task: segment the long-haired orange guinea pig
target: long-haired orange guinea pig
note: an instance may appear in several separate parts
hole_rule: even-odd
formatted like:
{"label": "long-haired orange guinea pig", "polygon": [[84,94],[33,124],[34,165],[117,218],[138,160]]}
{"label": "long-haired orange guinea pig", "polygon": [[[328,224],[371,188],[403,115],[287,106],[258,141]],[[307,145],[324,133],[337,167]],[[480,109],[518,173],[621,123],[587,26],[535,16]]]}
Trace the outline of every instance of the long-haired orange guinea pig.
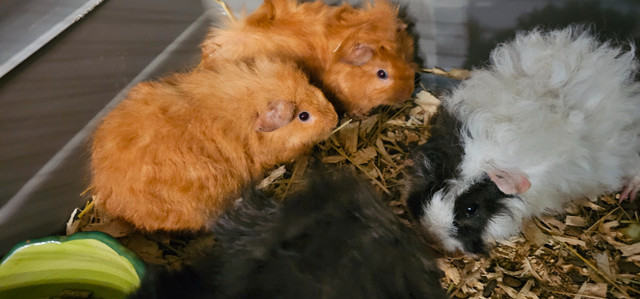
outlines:
{"label": "long-haired orange guinea pig", "polygon": [[337,122],[336,112],[319,89],[310,85],[305,74],[293,64],[269,59],[257,59],[245,62],[220,63],[213,69],[174,75],[159,81],[142,83],[133,88],[127,98],[105,117],[93,136],[91,161],[92,179],[91,186],[99,209],[114,217],[128,221],[142,231],[164,230],[201,230],[229,205],[242,187],[277,164],[289,161],[309,150],[314,144],[326,138]]}
{"label": "long-haired orange guinea pig", "polygon": [[377,0],[373,3],[367,1],[361,8],[355,8],[348,4],[337,6],[328,5],[320,1],[299,3],[295,0],[266,0],[259,8],[248,16],[237,22],[230,21],[220,28],[213,28],[202,44],[204,68],[215,67],[217,61],[223,59],[240,59],[249,57],[277,55],[298,62],[319,85],[338,109],[354,116],[363,115],[376,106],[394,104],[409,98],[414,88],[414,77],[416,66],[414,62],[414,42],[406,30],[407,25],[398,18],[398,8],[383,0]]}

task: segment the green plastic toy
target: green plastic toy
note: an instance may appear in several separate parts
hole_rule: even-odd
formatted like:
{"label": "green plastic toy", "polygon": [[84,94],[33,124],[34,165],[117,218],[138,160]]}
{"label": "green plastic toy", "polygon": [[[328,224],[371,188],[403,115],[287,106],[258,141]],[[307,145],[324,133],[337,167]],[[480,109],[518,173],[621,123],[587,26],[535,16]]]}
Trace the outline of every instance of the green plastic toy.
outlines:
{"label": "green plastic toy", "polygon": [[22,242],[16,245],[5,257],[0,264],[0,299],[59,298],[96,298],[115,299],[124,298],[139,287],[145,272],[144,264],[134,254],[111,237],[101,232],[81,232],[68,236],[50,237]]}

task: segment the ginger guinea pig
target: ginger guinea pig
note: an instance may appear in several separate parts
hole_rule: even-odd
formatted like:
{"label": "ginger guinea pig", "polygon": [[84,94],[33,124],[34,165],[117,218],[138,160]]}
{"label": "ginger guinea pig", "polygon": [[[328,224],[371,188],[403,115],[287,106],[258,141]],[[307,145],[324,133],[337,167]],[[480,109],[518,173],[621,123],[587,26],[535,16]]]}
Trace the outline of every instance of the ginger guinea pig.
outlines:
{"label": "ginger guinea pig", "polygon": [[322,89],[338,110],[359,117],[378,105],[391,105],[410,98],[413,91],[416,66],[414,62],[414,42],[406,31],[406,25],[398,17],[398,8],[383,0],[367,2],[359,9],[346,4],[331,6],[320,1],[299,3],[295,0],[266,0],[254,13],[237,22],[230,22],[221,28],[213,28],[202,45],[204,68],[215,67],[217,59],[239,59],[258,56],[281,56],[298,63]]}
{"label": "ginger guinea pig", "polygon": [[306,76],[293,64],[267,59],[257,59],[249,62],[220,63],[213,69],[177,74],[156,82],[147,82],[137,85],[121,103],[106,116],[95,132],[91,151],[92,191],[99,209],[133,224],[140,230],[198,230],[203,228],[234,200],[242,186],[277,164],[290,161],[308,150],[317,142],[327,137],[337,122],[337,114],[319,89],[310,85]]}
{"label": "ginger guinea pig", "polygon": [[601,43],[589,32],[579,27],[569,27],[563,30],[546,32],[538,30],[518,34],[514,41],[500,45],[491,53],[491,65],[486,69],[477,70],[446,99],[431,127],[430,138],[412,154],[406,199],[411,214],[449,250],[461,250],[473,253],[483,252],[492,241],[505,239],[519,232],[524,218],[561,210],[571,200],[623,190],[621,198],[635,197],[640,186],[640,83],[634,81],[639,65],[632,48],[626,51],[609,43]]}
{"label": "ginger guinea pig", "polygon": [[203,258],[179,272],[149,271],[139,290],[130,298],[369,298],[448,298],[439,281],[442,274],[436,265],[435,258],[417,232],[403,224],[390,210],[368,182],[346,175],[334,177],[313,177],[304,189],[288,196],[283,201],[270,199],[259,193],[247,192],[233,207],[226,210],[212,227],[216,242]]}

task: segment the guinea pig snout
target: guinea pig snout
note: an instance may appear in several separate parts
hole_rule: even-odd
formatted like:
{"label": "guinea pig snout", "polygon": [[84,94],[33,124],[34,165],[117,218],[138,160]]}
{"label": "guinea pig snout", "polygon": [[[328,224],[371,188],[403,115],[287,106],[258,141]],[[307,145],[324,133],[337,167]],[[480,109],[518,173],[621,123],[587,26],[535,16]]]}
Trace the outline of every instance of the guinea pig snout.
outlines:
{"label": "guinea pig snout", "polygon": [[393,96],[391,97],[397,101],[405,100],[410,98],[414,90],[414,80],[415,76],[414,72],[407,72],[402,73],[396,81],[397,86]]}
{"label": "guinea pig snout", "polygon": [[440,190],[433,195],[433,197],[424,205],[424,214],[421,221],[431,235],[437,239],[445,250],[453,252],[459,249],[463,250],[463,244],[456,238],[458,230],[456,223],[456,219],[454,211],[455,205],[454,201],[445,194],[444,190]]}
{"label": "guinea pig snout", "polygon": [[485,253],[490,240],[499,239],[512,233],[513,227],[518,225],[513,222],[513,205],[517,205],[521,200],[502,193],[498,188],[488,177],[484,176],[483,178],[469,185],[462,182],[436,192],[424,206],[424,215],[421,221],[428,231],[441,242],[444,249],[451,252],[459,250],[469,253],[478,254]]}
{"label": "guinea pig snout", "polygon": [[396,96],[398,99],[402,100],[409,99],[411,96],[414,90],[413,79],[409,80],[411,81],[407,81],[407,83],[401,86],[401,88],[397,91]]}

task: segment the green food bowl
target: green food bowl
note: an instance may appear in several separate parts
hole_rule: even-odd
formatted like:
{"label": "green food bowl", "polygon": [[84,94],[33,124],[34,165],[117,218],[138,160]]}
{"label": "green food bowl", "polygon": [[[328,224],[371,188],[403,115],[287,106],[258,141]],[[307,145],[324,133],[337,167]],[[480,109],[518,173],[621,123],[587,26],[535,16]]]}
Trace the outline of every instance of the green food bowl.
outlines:
{"label": "green food bowl", "polygon": [[30,240],[17,244],[4,258],[0,264],[0,299],[57,298],[100,298],[111,299],[124,298],[139,287],[145,271],[144,265],[134,254],[111,237],[101,232],[82,232],[67,236],[48,237],[40,239]]}

